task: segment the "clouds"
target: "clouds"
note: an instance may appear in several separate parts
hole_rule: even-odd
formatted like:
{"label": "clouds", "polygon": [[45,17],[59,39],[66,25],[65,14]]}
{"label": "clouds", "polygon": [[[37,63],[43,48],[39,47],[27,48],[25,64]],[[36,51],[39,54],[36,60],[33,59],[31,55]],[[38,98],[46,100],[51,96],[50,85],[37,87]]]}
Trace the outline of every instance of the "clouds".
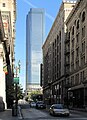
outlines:
{"label": "clouds", "polygon": [[[27,0],[22,0],[25,2],[33,8],[39,8]],[[49,21],[50,19],[53,23],[54,20],[54,17],[53,17],[48,13],[46,12],[45,14],[48,19],[49,17]]]}
{"label": "clouds", "polygon": [[36,6],[31,3],[27,0],[22,0],[31,6],[33,8],[38,8]]}

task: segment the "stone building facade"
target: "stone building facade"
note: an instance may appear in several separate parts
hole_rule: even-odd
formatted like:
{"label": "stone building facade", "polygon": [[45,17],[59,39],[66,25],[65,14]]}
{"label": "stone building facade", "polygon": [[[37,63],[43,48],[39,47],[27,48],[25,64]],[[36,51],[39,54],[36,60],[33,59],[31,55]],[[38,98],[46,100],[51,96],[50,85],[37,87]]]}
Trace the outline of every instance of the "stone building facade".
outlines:
{"label": "stone building facade", "polygon": [[85,0],[78,0],[74,8],[71,12],[69,16],[66,21],[67,29],[67,31],[65,43],[65,63],[66,79],[68,94],[68,103],[70,106],[77,107],[83,107],[87,106],[87,32],[87,1]]}
{"label": "stone building facade", "polygon": [[44,78],[43,89],[44,99],[45,103],[49,104],[56,103],[64,103],[65,91],[64,84],[65,86],[65,71],[64,67],[65,63],[64,60],[65,62],[64,50],[66,49],[64,49],[66,28],[65,21],[75,4],[75,0],[74,2],[66,1],[64,2],[62,2],[62,3],[57,16],[49,33],[45,42],[43,46],[43,74]]}
{"label": "stone building facade", "polygon": [[[13,83],[14,66],[14,50],[15,34],[15,30],[16,14],[16,0],[0,0],[0,4],[1,16],[0,16],[2,20],[3,26],[4,31],[1,30],[1,34],[0,35],[3,34],[5,35],[2,37],[0,37],[1,38],[0,47],[0,51],[1,55],[0,60],[1,61],[0,64],[1,64],[0,71],[0,97],[2,97],[5,104],[5,108],[10,107],[11,104],[12,106],[11,102],[12,104],[12,98],[11,93],[10,95],[8,91],[11,90],[11,87]],[[5,74],[3,71],[4,65],[5,67],[6,72],[5,70],[5,72],[9,74]],[[0,26],[1,28],[2,30],[2,26]],[[3,56],[2,54],[3,52]]]}

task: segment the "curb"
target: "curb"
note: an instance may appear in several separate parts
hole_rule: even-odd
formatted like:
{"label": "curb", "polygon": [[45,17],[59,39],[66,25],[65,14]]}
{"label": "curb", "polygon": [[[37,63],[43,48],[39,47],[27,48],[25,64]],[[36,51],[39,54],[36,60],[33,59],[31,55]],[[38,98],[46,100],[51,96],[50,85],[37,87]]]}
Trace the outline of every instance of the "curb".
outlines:
{"label": "curb", "polygon": [[87,110],[83,109],[76,109],[72,108],[74,109],[70,109],[70,111],[79,112],[85,112],[86,114]]}

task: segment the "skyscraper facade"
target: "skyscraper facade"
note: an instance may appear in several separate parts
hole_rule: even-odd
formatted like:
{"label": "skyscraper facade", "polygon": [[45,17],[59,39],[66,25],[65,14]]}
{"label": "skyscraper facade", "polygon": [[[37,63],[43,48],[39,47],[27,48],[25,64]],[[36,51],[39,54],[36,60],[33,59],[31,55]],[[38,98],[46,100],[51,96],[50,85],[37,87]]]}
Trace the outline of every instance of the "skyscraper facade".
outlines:
{"label": "skyscraper facade", "polygon": [[35,84],[39,84],[40,82],[40,64],[42,61],[42,46],[44,39],[45,28],[44,19],[44,9],[36,8],[31,8],[27,16],[26,21],[26,88],[29,85]]}

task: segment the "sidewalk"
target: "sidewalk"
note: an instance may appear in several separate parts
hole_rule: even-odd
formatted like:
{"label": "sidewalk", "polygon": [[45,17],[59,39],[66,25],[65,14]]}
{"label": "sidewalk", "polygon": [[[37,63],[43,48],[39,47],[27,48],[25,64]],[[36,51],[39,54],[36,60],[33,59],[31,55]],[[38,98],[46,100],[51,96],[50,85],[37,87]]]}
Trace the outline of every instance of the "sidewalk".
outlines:
{"label": "sidewalk", "polygon": [[12,114],[12,110],[10,109],[8,109],[2,112],[0,112],[0,120],[18,120],[18,117],[13,117]]}
{"label": "sidewalk", "polygon": [[84,108],[71,108],[70,110],[82,112],[86,112],[87,114],[87,107],[86,109]]}

